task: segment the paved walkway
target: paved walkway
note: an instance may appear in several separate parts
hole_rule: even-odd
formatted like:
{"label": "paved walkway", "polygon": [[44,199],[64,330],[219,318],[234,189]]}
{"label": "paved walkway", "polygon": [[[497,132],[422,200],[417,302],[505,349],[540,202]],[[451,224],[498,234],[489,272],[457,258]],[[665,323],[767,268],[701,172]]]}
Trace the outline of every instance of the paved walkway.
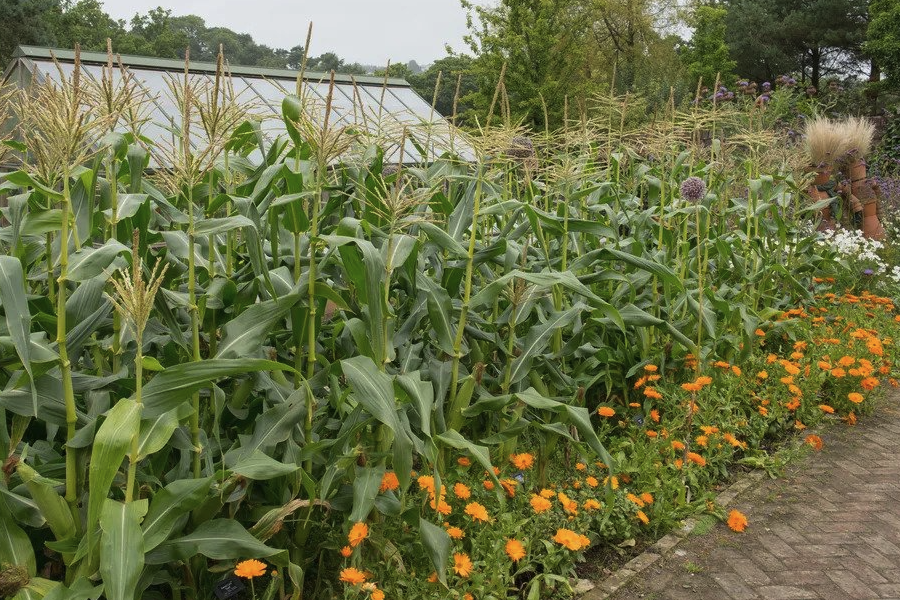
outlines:
{"label": "paved walkway", "polygon": [[635,580],[610,597],[614,600],[649,599],[657,600],[846,599],[900,599],[900,394],[892,393],[871,416],[861,419],[856,427],[837,426],[822,435],[826,448],[790,466],[784,478],[765,481],[739,498],[728,508],[736,508],[746,514],[750,525],[743,534],[733,533],[721,522],[705,535],[690,535],[675,551],[638,575]]}

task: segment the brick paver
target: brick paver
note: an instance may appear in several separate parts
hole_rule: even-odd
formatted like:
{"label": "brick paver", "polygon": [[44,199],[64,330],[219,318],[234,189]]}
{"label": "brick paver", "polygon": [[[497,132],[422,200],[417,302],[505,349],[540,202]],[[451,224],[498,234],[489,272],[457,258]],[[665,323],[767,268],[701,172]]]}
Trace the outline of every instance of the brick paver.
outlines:
{"label": "brick paver", "polygon": [[783,478],[764,481],[731,504],[747,516],[750,524],[743,534],[732,533],[723,523],[704,535],[691,535],[673,552],[656,562],[613,596],[612,600],[684,600],[896,599],[900,600],[900,400],[900,394],[893,394],[855,427],[836,426],[822,435],[826,448],[793,464]]}

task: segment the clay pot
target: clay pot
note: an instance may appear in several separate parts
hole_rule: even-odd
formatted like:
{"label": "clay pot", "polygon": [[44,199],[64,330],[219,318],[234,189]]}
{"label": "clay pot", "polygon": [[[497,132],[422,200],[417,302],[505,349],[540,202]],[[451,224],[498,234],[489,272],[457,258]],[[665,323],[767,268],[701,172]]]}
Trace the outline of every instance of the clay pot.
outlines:
{"label": "clay pot", "polygon": [[863,235],[868,238],[879,240],[885,238],[885,232],[877,216],[877,201],[873,200],[863,205]]}
{"label": "clay pot", "polygon": [[[817,169],[813,169],[816,173],[816,177],[812,185],[807,190],[814,203],[821,201],[829,197],[829,193],[819,190],[817,186],[826,185],[831,179],[832,175],[832,170],[830,166],[826,166]],[[833,230],[835,226],[830,207],[826,207],[821,210],[822,219],[818,227],[819,231]]]}

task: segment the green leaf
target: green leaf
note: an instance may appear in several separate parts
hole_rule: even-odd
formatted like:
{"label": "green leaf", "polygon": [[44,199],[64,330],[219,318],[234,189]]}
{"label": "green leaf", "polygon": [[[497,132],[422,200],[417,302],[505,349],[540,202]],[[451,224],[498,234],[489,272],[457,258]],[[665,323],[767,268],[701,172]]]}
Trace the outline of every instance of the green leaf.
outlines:
{"label": "green leaf", "polygon": [[17,472],[25,483],[32,498],[49,526],[57,541],[62,541],[74,536],[76,531],[76,527],[71,510],[66,502],[48,481],[38,475],[36,471],[21,460],[16,467]]}
{"label": "green leaf", "polygon": [[71,281],[85,281],[106,272],[114,260],[121,254],[130,254],[131,250],[116,240],[112,239],[99,248],[83,248],[71,255],[67,278]]}
{"label": "green leaf", "polygon": [[20,235],[25,236],[37,236],[60,230],[62,225],[62,213],[61,209],[47,209],[49,210],[30,211],[24,215],[20,228]]}
{"label": "green leaf", "polygon": [[44,596],[43,600],[98,600],[103,593],[104,587],[102,583],[95,587],[85,576],[78,579],[68,588],[64,585],[58,582],[52,582],[57,584],[48,594]]}
{"label": "green leaf", "polygon": [[271,300],[252,305],[226,324],[223,329],[223,338],[219,345],[216,357],[222,359],[247,357],[258,353],[261,349],[262,344],[272,332],[274,324],[286,316],[291,309],[302,298],[299,293],[284,295],[276,300]]}
{"label": "green leaf", "polygon": [[176,480],[160,490],[154,496],[142,524],[145,553],[149,552],[165,541],[178,526],[179,521],[186,522],[188,513],[201,504],[206,498],[211,488],[213,481],[212,477],[198,479],[186,479]]}
{"label": "green leaf", "polygon": [[[498,494],[500,494],[501,487],[490,460],[489,449],[484,446],[478,445],[462,436],[457,430],[450,429],[435,437],[435,440],[453,448],[460,450],[464,450],[471,454],[485,469],[489,477],[494,481]],[[502,494],[498,497],[502,498]]]}
{"label": "green leaf", "polygon": [[449,560],[451,545],[451,539],[448,533],[444,529],[429,522],[420,517],[419,525],[420,537],[440,581],[446,585],[446,570]]}
{"label": "green leaf", "polygon": [[[26,298],[24,284],[24,274],[21,263],[17,258],[10,256],[0,256],[0,300],[3,306],[7,328],[15,346],[18,355],[30,379],[34,379],[31,364],[30,352],[31,344],[30,332],[31,324],[31,317]],[[36,387],[32,384],[31,393],[33,416],[38,416],[38,401]]]}
{"label": "green leaf", "polygon": [[187,404],[182,405],[150,419],[145,419],[141,423],[138,445],[138,455],[137,460],[141,460],[163,449],[168,442],[181,421],[189,416],[194,411]]}
{"label": "green leaf", "polygon": [[356,476],[353,482],[353,507],[349,520],[353,522],[360,522],[366,520],[374,505],[381,484],[385,469],[383,465],[372,468],[356,468]]}
{"label": "green leaf", "polygon": [[354,390],[354,397],[359,405],[391,430],[395,436],[393,466],[403,487],[408,485],[412,463],[412,443],[407,428],[402,425],[399,418],[391,378],[378,370],[371,358],[362,356],[357,356],[352,358],[342,360],[341,365],[345,376]]}
{"label": "green leaf", "polygon": [[514,384],[526,377],[531,367],[532,360],[543,351],[555,331],[570,325],[580,313],[588,307],[577,303],[575,306],[565,311],[551,314],[546,322],[538,324],[531,328],[526,336],[520,355],[515,358],[511,366],[510,384]]}
{"label": "green leaf", "polygon": [[169,367],[155,375],[143,389],[142,398],[144,407],[143,418],[154,418],[176,407],[190,398],[193,393],[216,379],[250,372],[261,371],[294,370],[290,366],[272,361],[257,359],[227,359],[216,358],[206,360],[184,363]]}
{"label": "green leaf", "polygon": [[196,237],[221,233],[239,228],[246,227],[256,228],[255,224],[249,218],[239,215],[229,217],[204,219],[198,222],[195,226],[194,235]]}
{"label": "green leaf", "polygon": [[27,534],[13,520],[4,503],[0,501],[0,564],[10,564],[25,567],[31,577],[36,574],[36,561],[33,547]]}
{"label": "green leaf", "polygon": [[[263,481],[290,474],[296,472],[300,467],[294,464],[288,464],[282,463],[257,450],[246,456],[242,456],[236,463],[229,467],[232,471],[249,479]],[[229,465],[229,455],[226,453],[226,465]]]}
{"label": "green leaf", "polygon": [[105,595],[108,600],[132,600],[137,590],[137,584],[144,566],[144,556],[143,537],[140,525],[141,518],[147,513],[147,500],[143,499],[125,504],[106,498],[101,514],[100,521],[102,532],[100,547],[100,572],[105,586]]}
{"label": "green leaf", "polygon": [[202,523],[194,532],[182,537],[162,544],[146,555],[146,564],[162,564],[178,560],[186,560],[199,554],[217,560],[256,558],[269,557],[283,552],[267,546],[255,538],[241,525],[233,519],[216,519]]}
{"label": "green leaf", "polygon": [[93,536],[112,483],[131,445],[132,438],[139,432],[141,409],[137,403],[129,399],[123,399],[116,403],[110,410],[95,437],[89,467],[89,485],[88,510],[86,528],[88,541],[86,550],[93,551]]}

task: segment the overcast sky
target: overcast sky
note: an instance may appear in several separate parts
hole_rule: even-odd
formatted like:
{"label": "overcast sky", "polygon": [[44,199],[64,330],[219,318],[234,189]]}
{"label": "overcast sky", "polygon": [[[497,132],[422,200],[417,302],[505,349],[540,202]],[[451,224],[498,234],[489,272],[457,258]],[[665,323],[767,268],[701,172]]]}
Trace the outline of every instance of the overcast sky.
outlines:
{"label": "overcast sky", "polygon": [[[462,36],[466,33],[465,14],[458,0],[144,0],[104,0],[104,8],[113,18],[129,20],[136,13],[144,13],[160,5],[171,10],[173,15],[195,14],[203,18],[208,26],[223,26],[238,32],[251,34],[256,41],[273,47],[289,48],[304,43],[309,21],[315,23],[310,51],[314,56],[331,50],[348,62],[382,65],[389,59],[403,62],[414,60],[423,65],[445,56],[444,46],[449,43],[456,52],[464,50]],[[481,0],[480,4],[489,4],[491,0]]]}

